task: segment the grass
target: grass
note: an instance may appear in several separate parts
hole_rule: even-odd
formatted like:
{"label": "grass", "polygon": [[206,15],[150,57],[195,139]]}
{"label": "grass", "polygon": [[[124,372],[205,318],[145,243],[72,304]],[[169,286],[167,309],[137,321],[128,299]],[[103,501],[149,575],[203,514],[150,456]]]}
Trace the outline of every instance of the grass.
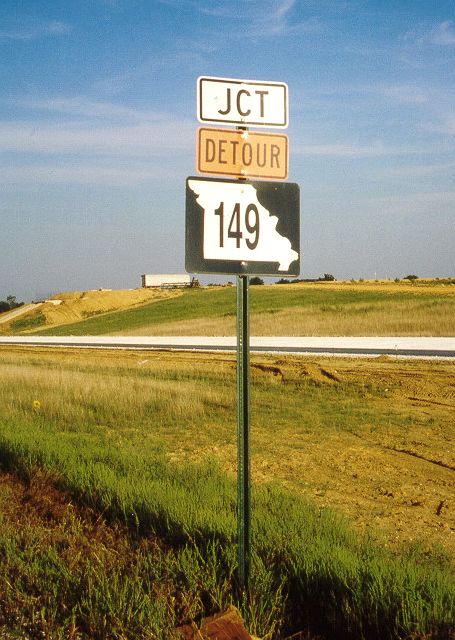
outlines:
{"label": "grass", "polygon": [[[201,361],[193,355],[27,350],[1,350],[0,423],[0,459],[2,467],[17,471],[31,485],[39,468],[60,488],[97,513],[125,528],[131,539],[126,561],[102,555],[96,562],[97,543],[81,564],[72,564],[71,546],[51,541],[43,546],[28,529],[21,541],[11,526],[0,527],[3,537],[2,558],[9,558],[0,573],[9,608],[18,611],[20,601],[29,618],[59,638],[76,628],[91,638],[165,638],[177,624],[208,613],[235,600],[235,383],[234,358],[218,356]],[[333,489],[329,476],[317,476],[316,467],[334,467],[332,480],[342,483],[355,472],[369,477],[381,459],[382,491],[398,491],[387,465],[397,459],[396,449],[410,447],[423,429],[432,448],[415,451],[447,465],[420,468],[421,459],[409,458],[409,477],[402,466],[398,474],[426,487],[424,501],[433,499],[432,488],[449,487],[451,454],[437,443],[453,440],[453,408],[436,404],[433,416],[402,397],[435,398],[434,391],[450,392],[450,365],[409,365],[390,362],[361,362],[357,374],[353,362],[323,362],[263,359],[253,362],[253,507],[254,569],[251,599],[244,612],[251,632],[269,639],[307,629],[330,638],[450,638],[455,608],[455,580],[452,549],[404,538],[392,545],[386,530],[377,535],[362,535],[327,503]],[[158,540],[158,551],[141,553],[141,540]],[[356,458],[345,474],[340,465],[347,465],[346,450]],[[360,500],[359,488],[351,477],[351,494]],[[416,506],[408,509],[417,531]],[[367,521],[377,515],[366,502]],[[378,492],[375,502],[391,500]],[[67,530],[82,526],[75,520]],[[367,449],[372,455],[361,465]],[[310,459],[321,456],[313,468]],[[335,457],[326,457],[333,446]]]}
{"label": "grass", "polygon": [[[403,335],[446,336],[455,334],[455,286],[441,284],[337,283],[257,286],[250,288],[251,330],[253,335]],[[132,335],[235,335],[235,287],[221,288],[217,287],[185,291],[177,297],[156,301],[126,310],[100,314],[75,323],[70,323],[32,331],[41,335],[99,335],[103,334]],[[27,332],[33,327],[27,326]]]}
{"label": "grass", "polygon": [[46,319],[42,313],[38,312],[38,313],[28,316],[22,319],[11,322],[11,329],[14,333],[23,331],[28,330],[37,329],[35,328],[40,327],[46,323]]}
{"label": "grass", "polygon": [[[95,511],[74,505],[70,495],[54,488],[56,478],[37,471],[29,481],[22,484],[5,474],[1,475],[0,506],[3,516],[0,521],[0,551],[3,560],[0,570],[0,625],[31,634],[35,637],[60,638],[149,638],[157,639],[176,637],[174,630],[180,619],[192,619],[201,611],[203,598],[217,606],[230,600],[222,580],[222,560],[229,568],[233,561],[221,551],[212,547],[211,554],[214,562],[204,561],[193,544],[180,549],[165,548],[158,540],[133,538],[121,524],[109,524]],[[215,569],[220,580],[215,587],[213,577]]]}

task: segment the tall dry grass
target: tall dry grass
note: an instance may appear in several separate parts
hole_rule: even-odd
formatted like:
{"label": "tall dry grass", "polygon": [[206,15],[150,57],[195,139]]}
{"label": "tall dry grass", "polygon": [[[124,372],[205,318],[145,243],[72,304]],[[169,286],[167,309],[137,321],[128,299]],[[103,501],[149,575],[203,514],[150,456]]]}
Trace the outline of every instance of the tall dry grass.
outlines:
{"label": "tall dry grass", "polygon": [[[220,355],[200,361],[200,356],[169,354],[119,353],[2,349],[0,355],[0,463],[30,475],[37,466],[50,470],[66,489],[109,517],[123,520],[137,534],[156,533],[168,547],[183,550],[187,558],[180,563],[184,586],[201,579],[200,561],[204,567],[203,579],[212,582],[206,594],[222,593],[224,603],[235,584],[232,559],[235,555],[235,485],[233,479],[221,472],[212,451],[235,441],[235,382],[234,359]],[[276,485],[258,482],[254,488],[253,529],[255,547],[252,598],[245,612],[253,632],[269,639],[306,628],[322,631],[330,638],[381,640],[412,637],[449,638],[455,605],[455,581],[448,556],[416,547],[392,554],[372,544],[371,538],[358,537],[340,516]],[[268,359],[256,372],[253,409],[261,413],[260,423],[253,425],[256,451],[254,467],[262,460],[276,478],[277,458],[285,471],[295,449],[298,465],[291,467],[291,474],[300,473],[307,488],[314,481],[308,464],[301,464],[300,451],[328,434],[342,444],[339,434],[350,433],[350,444],[369,433],[373,424],[390,439],[410,432],[409,413],[400,413],[381,378],[368,384],[364,376],[354,384],[325,385],[297,360],[276,377]],[[119,589],[107,589],[108,583],[91,586],[90,617],[102,624],[104,605],[118,598],[125,604],[130,583],[119,575]],[[189,465],[184,460],[201,459],[207,446],[212,454],[203,464]],[[332,463],[340,476],[341,451]],[[202,599],[193,610],[196,616],[204,612]],[[427,420],[422,423],[428,435],[433,425]],[[171,464],[168,452],[178,453]],[[322,379],[328,370],[319,368]],[[139,584],[133,590],[140,597]]]}
{"label": "tall dry grass", "polygon": [[[381,304],[326,305],[272,309],[250,314],[250,322],[251,334],[257,336],[442,336],[455,336],[455,305],[451,299],[428,303],[417,300],[394,302],[385,301]],[[236,334],[236,320],[233,312],[218,318],[201,318],[190,320],[183,320],[143,326],[139,329],[127,329],[116,331],[115,335],[170,336],[174,335],[191,336],[231,336]]]}
{"label": "tall dry grass", "polygon": [[[289,335],[302,336],[325,335],[366,335],[455,336],[455,285],[444,284],[362,283],[328,283],[250,286],[251,332],[255,335]],[[153,302],[110,313],[101,313],[108,310],[94,299],[90,301],[92,316],[80,321],[46,328],[44,315],[26,316],[9,327],[1,325],[0,331],[32,332],[53,335],[235,335],[235,287],[215,287],[181,291],[176,295],[167,299],[156,298]],[[70,322],[72,305],[80,304],[74,310],[81,319],[80,306],[87,298],[73,300],[69,298],[57,311],[66,305],[69,315],[61,322]],[[100,316],[96,311],[96,304],[100,304]]]}
{"label": "tall dry grass", "polygon": [[[252,335],[327,336],[455,336],[455,286],[429,284],[420,286],[403,283],[360,283],[336,283],[262,286],[250,287],[250,314]],[[236,330],[235,301],[233,296],[228,306],[225,300],[219,308],[219,314],[190,319],[180,315],[174,320],[155,322],[131,329],[126,327],[114,332],[119,335],[234,335]]]}

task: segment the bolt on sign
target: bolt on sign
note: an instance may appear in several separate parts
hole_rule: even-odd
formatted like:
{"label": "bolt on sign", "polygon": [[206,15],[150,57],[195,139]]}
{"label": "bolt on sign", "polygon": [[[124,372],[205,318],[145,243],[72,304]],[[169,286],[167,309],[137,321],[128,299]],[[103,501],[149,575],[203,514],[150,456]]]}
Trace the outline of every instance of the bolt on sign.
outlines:
{"label": "bolt on sign", "polygon": [[189,177],[186,183],[186,270],[191,273],[221,273],[246,275],[295,276],[300,274],[300,217],[299,188],[297,184],[284,182],[252,181]]}
{"label": "bolt on sign", "polygon": [[281,135],[237,130],[206,128],[200,127],[198,131],[197,144],[197,170],[202,173],[221,174],[242,177],[255,177],[275,179],[286,179],[288,174],[288,139],[286,135]]}
{"label": "bolt on sign", "polygon": [[197,83],[197,114],[200,122],[207,123],[235,124],[241,126],[284,128],[288,127],[288,89],[285,83],[255,81],[210,77],[199,77]]}

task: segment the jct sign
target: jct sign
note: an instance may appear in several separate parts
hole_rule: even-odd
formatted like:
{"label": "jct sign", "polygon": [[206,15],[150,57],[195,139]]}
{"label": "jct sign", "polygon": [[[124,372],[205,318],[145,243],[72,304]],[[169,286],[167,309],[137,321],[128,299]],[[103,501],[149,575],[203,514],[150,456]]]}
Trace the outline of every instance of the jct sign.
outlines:
{"label": "jct sign", "polygon": [[198,81],[197,100],[197,112],[199,121],[205,123],[236,124],[240,126],[260,126],[276,128],[286,128],[288,124],[288,92],[286,83],[265,82],[207,77],[200,77]]}

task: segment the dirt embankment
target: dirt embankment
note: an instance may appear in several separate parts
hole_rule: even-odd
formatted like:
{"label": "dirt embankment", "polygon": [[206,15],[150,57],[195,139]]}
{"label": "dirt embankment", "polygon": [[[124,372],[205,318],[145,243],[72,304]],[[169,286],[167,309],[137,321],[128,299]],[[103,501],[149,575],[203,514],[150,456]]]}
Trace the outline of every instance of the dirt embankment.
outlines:
{"label": "dirt embankment", "polygon": [[[36,307],[31,307],[28,316],[30,320],[39,313],[44,319],[40,324],[40,328],[46,328],[79,321],[93,316],[134,307],[151,302],[171,298],[181,295],[181,290],[141,289],[115,290],[102,289],[97,290],[69,292],[56,294],[53,298]],[[5,330],[12,329],[11,323],[5,323]],[[30,330],[38,328],[31,323]],[[28,331],[26,326],[23,331]]]}
{"label": "dirt embankment", "polygon": [[[262,422],[260,404],[251,410],[252,476],[254,482],[279,482],[292,491],[307,496],[322,508],[333,508],[346,515],[358,530],[365,532],[390,548],[412,543],[438,547],[455,560],[455,386],[453,362],[406,361],[384,356],[371,360],[291,358],[276,359],[257,356],[252,361],[252,398],[256,397],[255,380],[268,377],[283,387],[283,394],[295,393],[301,380],[307,380],[319,393],[313,397],[314,410],[283,423],[276,435],[271,435],[269,424]],[[227,472],[235,476],[236,446],[215,444],[198,449],[185,457],[197,460],[202,456],[215,458]],[[175,464],[185,454],[180,448],[170,458]]]}
{"label": "dirt embankment", "polygon": [[18,317],[27,314],[31,312],[36,311],[37,308],[41,306],[41,303],[30,303],[32,304],[23,305],[16,308],[8,312],[0,314],[0,324],[4,324],[9,323]]}
{"label": "dirt embankment", "polygon": [[[450,363],[409,363],[385,357],[374,360],[356,362],[342,361],[305,363],[301,372],[319,385],[330,386],[336,394],[338,386],[360,389],[365,380],[364,403],[376,408],[380,420],[371,413],[371,420],[356,420],[353,413],[352,428],[335,430],[327,437],[321,436],[299,450],[279,451],[276,459],[267,470],[267,480],[287,466],[286,479],[291,488],[301,488],[323,507],[334,507],[348,515],[358,528],[374,535],[381,531],[389,546],[418,541],[429,546],[437,544],[455,559],[455,453],[454,449],[455,401],[454,368]],[[342,403],[339,408],[339,415],[350,410]],[[390,416],[388,424],[384,419],[388,412]]]}

